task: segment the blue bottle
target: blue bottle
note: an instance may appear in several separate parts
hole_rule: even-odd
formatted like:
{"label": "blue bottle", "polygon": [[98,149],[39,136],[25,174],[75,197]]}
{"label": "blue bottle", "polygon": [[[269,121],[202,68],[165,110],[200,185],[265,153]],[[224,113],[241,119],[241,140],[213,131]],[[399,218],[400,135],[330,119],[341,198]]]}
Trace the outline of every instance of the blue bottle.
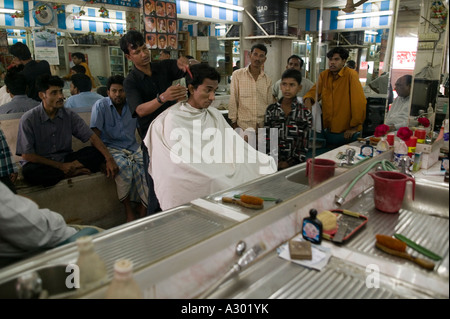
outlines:
{"label": "blue bottle", "polygon": [[304,239],[309,241],[315,244],[319,244],[321,243],[322,235],[323,228],[322,223],[318,218],[317,220],[317,210],[315,209],[311,209],[310,212],[310,217],[307,217],[303,219],[302,228],[302,235]]}
{"label": "blue bottle", "polygon": [[372,145],[370,145],[370,141],[368,140],[367,140],[365,145],[361,146],[360,152],[360,156],[361,155],[368,157],[373,157],[374,151],[374,149]]}

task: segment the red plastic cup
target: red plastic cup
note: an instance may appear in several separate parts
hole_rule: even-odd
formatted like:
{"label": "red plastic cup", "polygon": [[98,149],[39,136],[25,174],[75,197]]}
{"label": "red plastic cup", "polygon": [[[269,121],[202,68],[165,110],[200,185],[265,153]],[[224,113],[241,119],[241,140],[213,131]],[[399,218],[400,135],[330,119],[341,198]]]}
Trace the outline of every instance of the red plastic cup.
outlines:
{"label": "red plastic cup", "polygon": [[391,147],[392,146],[394,145],[395,133],[389,133],[387,136],[387,141]]}
{"label": "red plastic cup", "polygon": [[408,156],[412,158],[414,156],[418,139],[416,136],[411,136],[410,139],[405,142],[408,148]]}
{"label": "red plastic cup", "polygon": [[417,143],[421,143],[421,144],[425,143],[426,135],[426,130],[422,128],[417,128],[414,132],[414,136],[417,137]]}
{"label": "red plastic cup", "polygon": [[335,172],[336,164],[333,160],[323,159],[314,159],[314,165],[313,174],[311,174],[312,163],[313,159],[309,158],[307,161],[306,170],[306,176],[308,176],[309,185],[312,186],[316,185],[334,176]]}

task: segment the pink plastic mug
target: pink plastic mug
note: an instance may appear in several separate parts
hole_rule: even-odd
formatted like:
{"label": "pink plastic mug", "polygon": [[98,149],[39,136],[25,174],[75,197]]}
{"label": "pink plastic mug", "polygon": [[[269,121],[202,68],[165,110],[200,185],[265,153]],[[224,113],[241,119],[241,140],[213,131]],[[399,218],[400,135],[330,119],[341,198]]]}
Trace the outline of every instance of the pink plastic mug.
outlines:
{"label": "pink plastic mug", "polygon": [[373,172],[368,173],[374,179],[374,200],[376,209],[388,213],[397,213],[400,209],[402,205],[406,187],[406,183],[409,181],[413,183],[413,199],[414,201],[415,187],[415,179],[400,172],[382,171]]}

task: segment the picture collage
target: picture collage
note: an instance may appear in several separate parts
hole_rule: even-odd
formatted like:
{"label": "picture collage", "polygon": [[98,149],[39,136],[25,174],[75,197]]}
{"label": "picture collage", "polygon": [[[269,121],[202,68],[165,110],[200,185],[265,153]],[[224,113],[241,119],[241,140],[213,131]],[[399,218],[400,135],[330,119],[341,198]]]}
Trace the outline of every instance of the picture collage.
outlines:
{"label": "picture collage", "polygon": [[176,7],[175,1],[164,1],[144,0],[143,12],[144,20],[144,34],[146,41],[150,49],[155,49],[174,50],[178,49],[177,32]]}

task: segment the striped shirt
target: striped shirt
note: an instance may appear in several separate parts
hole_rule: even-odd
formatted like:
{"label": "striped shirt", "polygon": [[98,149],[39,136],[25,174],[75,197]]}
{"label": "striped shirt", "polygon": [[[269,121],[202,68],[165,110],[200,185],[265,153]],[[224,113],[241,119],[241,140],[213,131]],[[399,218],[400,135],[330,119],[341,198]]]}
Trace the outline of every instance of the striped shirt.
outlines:
{"label": "striped shirt", "polygon": [[262,70],[256,81],[255,81],[248,67],[233,71],[231,83],[229,105],[229,111],[228,116],[232,123],[236,122],[238,126],[244,130],[248,128],[253,128],[257,131],[257,127],[262,128],[264,127],[264,117],[267,106],[273,103],[272,88],[272,80]]}
{"label": "striped shirt", "polygon": [[6,139],[3,132],[0,127],[0,177],[5,177],[10,175],[10,174],[18,172],[17,166],[16,166],[15,162],[12,157],[12,154],[8,145]]}

